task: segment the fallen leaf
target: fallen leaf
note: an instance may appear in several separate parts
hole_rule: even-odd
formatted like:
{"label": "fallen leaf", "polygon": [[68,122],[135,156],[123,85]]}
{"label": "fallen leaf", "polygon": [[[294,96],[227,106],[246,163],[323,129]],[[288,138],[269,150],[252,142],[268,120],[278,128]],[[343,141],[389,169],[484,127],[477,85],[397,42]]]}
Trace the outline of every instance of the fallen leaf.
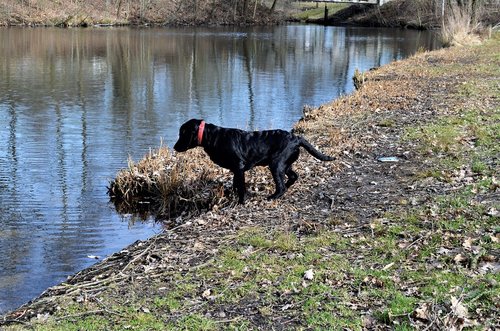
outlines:
{"label": "fallen leaf", "polygon": [[486,254],[480,257],[481,262],[482,261],[487,262],[494,262],[496,261],[496,257],[493,255]]}
{"label": "fallen leaf", "polygon": [[206,289],[202,294],[202,297],[206,299],[207,298],[211,295],[211,291],[210,289]]}
{"label": "fallen leaf", "polygon": [[452,296],[451,299],[451,308],[453,312],[457,317],[466,319],[467,317],[468,319],[468,311],[466,307],[460,302],[462,301],[456,298],[457,297]]}
{"label": "fallen leaf", "polygon": [[450,250],[443,247],[442,246],[439,250],[438,248],[437,254],[443,255],[447,255],[450,251]]}
{"label": "fallen leaf", "polygon": [[430,320],[431,318],[431,316],[429,310],[430,304],[428,303],[422,303],[415,311],[415,317],[422,320]]}
{"label": "fallen leaf", "polygon": [[454,258],[455,263],[461,263],[468,260],[468,259],[465,255],[461,254],[457,254]]}
{"label": "fallen leaf", "polygon": [[375,277],[367,276],[363,279],[363,283],[367,284],[368,285],[370,284],[376,287],[378,287],[382,288],[384,285],[383,281]]}
{"label": "fallen leaf", "polygon": [[500,272],[500,264],[498,263],[492,262],[488,262],[486,263],[482,263],[479,268],[479,272],[482,274],[489,273],[489,272],[496,273]]}
{"label": "fallen leaf", "polygon": [[473,243],[474,239],[469,237],[469,238],[466,239],[462,245],[464,248],[469,249],[471,248]]}
{"label": "fallen leaf", "polygon": [[308,269],[310,270],[305,271],[304,275],[304,279],[309,280],[313,280],[314,277],[314,273],[312,269]]}
{"label": "fallen leaf", "polygon": [[430,216],[435,217],[438,215],[438,209],[439,209],[436,205],[432,205],[430,208]]}
{"label": "fallen leaf", "polygon": [[370,316],[364,316],[362,322],[364,328],[368,329],[372,328],[375,324],[376,323],[376,319]]}
{"label": "fallen leaf", "polygon": [[205,249],[205,245],[202,243],[198,241],[194,244],[193,248],[198,251],[201,251]]}
{"label": "fallen leaf", "polygon": [[253,254],[254,250],[254,247],[250,245],[251,246],[246,247],[242,252],[242,253],[244,257],[248,257]]}
{"label": "fallen leaf", "polygon": [[377,287],[382,288],[384,285],[383,281],[381,281],[381,280],[377,278],[373,278],[372,280],[372,284]]}
{"label": "fallen leaf", "polygon": [[495,207],[491,207],[486,213],[486,215],[494,217],[498,216],[498,211]]}

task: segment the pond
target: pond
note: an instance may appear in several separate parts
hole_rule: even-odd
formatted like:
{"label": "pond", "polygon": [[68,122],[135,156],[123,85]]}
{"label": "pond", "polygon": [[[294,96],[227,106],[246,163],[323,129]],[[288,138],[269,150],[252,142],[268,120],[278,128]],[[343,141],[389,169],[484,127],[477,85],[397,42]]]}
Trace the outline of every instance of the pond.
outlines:
{"label": "pond", "polygon": [[176,141],[179,125],[190,118],[201,118],[218,125],[253,130],[275,128],[290,129],[301,116],[304,105],[317,106],[353,90],[352,78],[355,69],[364,70],[410,56],[420,49],[436,48],[434,36],[428,32],[388,29],[285,25],[274,27],[229,28],[153,28],[149,29],[115,28],[64,29],[50,28],[5,28],[0,30],[0,313],[15,308],[78,271],[115,252],[137,240],[145,239],[160,231],[162,226],[149,222],[131,222],[129,217],[116,212],[106,193],[106,187],[119,169],[127,167],[128,156],[136,161],[162,141],[170,147]]}

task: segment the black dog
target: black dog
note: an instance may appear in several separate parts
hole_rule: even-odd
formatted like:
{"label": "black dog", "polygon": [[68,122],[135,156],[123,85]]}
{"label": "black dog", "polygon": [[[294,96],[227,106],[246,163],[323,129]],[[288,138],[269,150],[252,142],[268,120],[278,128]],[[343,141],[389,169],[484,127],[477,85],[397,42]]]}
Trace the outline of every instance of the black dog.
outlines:
{"label": "black dog", "polygon": [[[239,203],[243,203],[245,195],[245,183],[244,172],[256,166],[269,166],[276,186],[276,192],[267,198],[274,199],[281,197],[285,192],[298,178],[297,173],[292,170],[292,164],[298,159],[300,151],[299,146],[303,147],[314,157],[323,161],[330,161],[335,159],[318,151],[308,142],[303,138],[283,130],[271,130],[250,132],[231,128],[224,128],[209,124],[205,124],[204,120],[191,119],[181,126],[179,132],[179,138],[174,147],[177,152],[182,152],[201,145],[209,156],[211,160],[221,167],[231,170],[234,174],[233,185],[239,195]],[[285,173],[288,178],[286,184],[284,181]]]}

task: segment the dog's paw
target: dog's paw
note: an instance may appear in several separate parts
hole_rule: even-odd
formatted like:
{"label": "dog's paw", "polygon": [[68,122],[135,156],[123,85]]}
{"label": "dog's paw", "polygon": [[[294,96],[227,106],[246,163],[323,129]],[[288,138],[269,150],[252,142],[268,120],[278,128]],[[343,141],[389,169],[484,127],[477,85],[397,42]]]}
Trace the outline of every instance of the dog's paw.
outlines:
{"label": "dog's paw", "polygon": [[285,192],[277,192],[267,197],[267,200],[272,200],[280,198]]}

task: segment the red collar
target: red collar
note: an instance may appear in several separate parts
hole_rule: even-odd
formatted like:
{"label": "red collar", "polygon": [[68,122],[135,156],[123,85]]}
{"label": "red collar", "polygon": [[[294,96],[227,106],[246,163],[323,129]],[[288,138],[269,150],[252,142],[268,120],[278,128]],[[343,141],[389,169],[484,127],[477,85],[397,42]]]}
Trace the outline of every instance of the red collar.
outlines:
{"label": "red collar", "polygon": [[203,134],[205,126],[205,121],[202,120],[200,124],[199,125],[198,136],[197,134],[198,145],[201,145],[203,136]]}

